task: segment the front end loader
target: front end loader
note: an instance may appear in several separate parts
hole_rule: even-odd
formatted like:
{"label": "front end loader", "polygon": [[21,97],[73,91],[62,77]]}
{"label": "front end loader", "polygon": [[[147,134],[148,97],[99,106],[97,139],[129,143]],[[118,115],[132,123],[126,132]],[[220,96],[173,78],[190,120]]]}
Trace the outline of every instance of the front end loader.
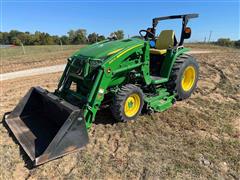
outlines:
{"label": "front end loader", "polygon": [[[194,91],[196,87],[199,73],[198,66],[196,59],[185,53],[190,50],[183,46],[184,39],[190,38],[191,34],[191,29],[186,26],[189,19],[198,17],[196,14],[181,15],[153,18],[152,27],[145,30],[140,30],[140,37],[121,40],[110,39],[87,46],[81,49],[68,58],[67,64],[55,92],[49,92],[39,87],[33,87],[29,91],[21,100],[11,113],[7,115],[5,119],[6,123],[18,141],[35,165],[39,165],[56,158],[77,150],[86,145],[89,141],[87,130],[92,124],[95,119],[97,111],[104,107],[108,106],[112,113],[114,118],[118,121],[124,122],[132,120],[136,120],[138,116],[143,110],[151,112],[161,112],[168,109],[178,100],[182,100],[188,98]],[[182,19],[182,32],[179,42],[175,36],[174,31],[170,30],[163,30],[158,37],[156,34],[156,27],[159,22],[168,19]]]}

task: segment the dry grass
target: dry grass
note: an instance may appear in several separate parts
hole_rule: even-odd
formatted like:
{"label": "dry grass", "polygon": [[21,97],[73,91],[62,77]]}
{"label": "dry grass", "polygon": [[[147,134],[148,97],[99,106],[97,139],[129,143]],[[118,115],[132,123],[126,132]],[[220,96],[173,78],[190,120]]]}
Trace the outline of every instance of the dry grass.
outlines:
{"label": "dry grass", "polygon": [[[39,167],[31,169],[29,165],[29,160],[21,148],[13,140],[9,135],[5,127],[0,124],[0,170],[1,174],[0,179],[57,179],[61,178],[70,179],[170,179],[240,179],[240,132],[239,128],[240,122],[240,61],[240,53],[235,51],[231,52],[227,52],[208,54],[198,54],[194,55],[199,61],[201,74],[198,89],[191,98],[185,101],[179,102],[167,111],[150,115],[146,115],[140,116],[138,120],[134,122],[124,123],[114,123],[112,116],[108,110],[102,111],[98,113],[96,121],[89,133],[90,138],[90,142],[84,149],[77,153],[71,154],[45,164]],[[1,118],[4,112],[10,111],[31,86],[39,85],[50,90],[54,90],[60,73],[24,78],[7,81],[2,83],[1,102],[0,112]],[[101,124],[100,121],[111,122],[106,124]]]}
{"label": "dry grass", "polygon": [[73,45],[61,46],[63,47],[56,45],[50,45],[46,46],[25,46],[25,48],[26,54],[23,54],[22,46],[18,46],[10,48],[0,49],[1,57],[1,63],[0,70],[1,68],[1,73],[11,72],[15,71],[28,69],[38,67],[43,67],[53,65],[66,63],[67,58],[75,51],[84,46],[82,45]]}

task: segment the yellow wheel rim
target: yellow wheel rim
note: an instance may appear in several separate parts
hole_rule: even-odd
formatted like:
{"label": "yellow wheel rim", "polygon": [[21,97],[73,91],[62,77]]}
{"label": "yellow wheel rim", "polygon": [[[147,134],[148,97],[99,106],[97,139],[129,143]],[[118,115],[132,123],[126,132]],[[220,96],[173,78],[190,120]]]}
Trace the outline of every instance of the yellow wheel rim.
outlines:
{"label": "yellow wheel rim", "polygon": [[138,94],[134,93],[135,94],[131,94],[126,100],[124,106],[124,112],[127,117],[132,117],[137,114],[137,113],[139,110],[141,102],[140,100],[140,96]]}
{"label": "yellow wheel rim", "polygon": [[192,88],[195,81],[196,73],[195,68],[193,66],[189,66],[184,70],[181,82],[182,88],[184,91],[188,91]]}

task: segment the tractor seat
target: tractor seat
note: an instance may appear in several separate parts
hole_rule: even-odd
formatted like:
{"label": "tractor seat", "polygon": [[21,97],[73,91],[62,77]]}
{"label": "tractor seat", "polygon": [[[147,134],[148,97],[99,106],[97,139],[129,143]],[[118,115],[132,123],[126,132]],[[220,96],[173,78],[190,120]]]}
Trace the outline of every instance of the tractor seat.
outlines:
{"label": "tractor seat", "polygon": [[172,47],[177,44],[175,34],[173,30],[162,30],[156,41],[156,48],[151,48],[150,51],[151,54],[160,55],[162,55],[166,53],[168,48],[171,47]]}

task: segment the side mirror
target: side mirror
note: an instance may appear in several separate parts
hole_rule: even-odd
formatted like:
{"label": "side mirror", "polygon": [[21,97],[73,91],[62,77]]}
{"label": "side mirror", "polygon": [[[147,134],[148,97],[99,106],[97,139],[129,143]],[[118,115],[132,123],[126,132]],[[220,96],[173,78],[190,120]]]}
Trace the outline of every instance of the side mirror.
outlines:
{"label": "side mirror", "polygon": [[184,39],[189,39],[191,36],[191,28],[190,27],[186,27],[184,30],[183,35]]}

